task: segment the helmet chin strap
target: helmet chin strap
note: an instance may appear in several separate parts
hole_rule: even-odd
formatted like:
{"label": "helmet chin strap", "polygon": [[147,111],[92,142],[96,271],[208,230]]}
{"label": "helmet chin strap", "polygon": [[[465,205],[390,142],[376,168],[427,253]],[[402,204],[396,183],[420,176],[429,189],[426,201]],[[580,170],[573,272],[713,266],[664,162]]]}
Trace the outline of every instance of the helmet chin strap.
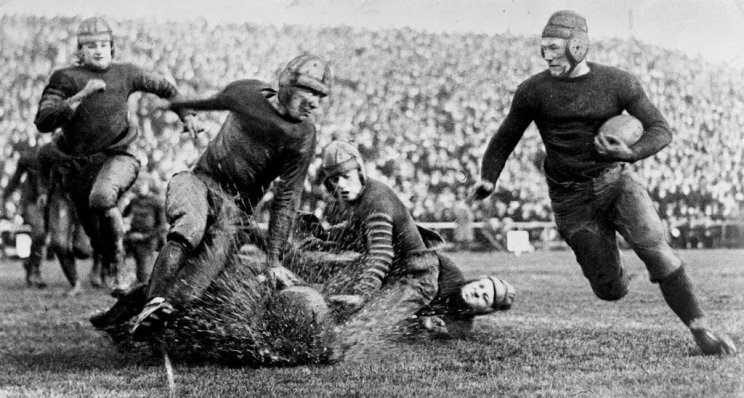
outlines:
{"label": "helmet chin strap", "polygon": [[570,62],[571,67],[564,73],[559,76],[559,78],[570,78],[571,73],[575,70],[579,63],[574,62]]}

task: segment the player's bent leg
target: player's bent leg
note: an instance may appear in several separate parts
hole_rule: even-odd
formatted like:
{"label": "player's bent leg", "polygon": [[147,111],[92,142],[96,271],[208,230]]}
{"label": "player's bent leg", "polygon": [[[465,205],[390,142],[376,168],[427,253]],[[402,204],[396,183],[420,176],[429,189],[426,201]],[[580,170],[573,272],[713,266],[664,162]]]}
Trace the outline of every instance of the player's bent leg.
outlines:
{"label": "player's bent leg", "polygon": [[710,327],[706,325],[704,319],[696,319],[690,326],[690,330],[696,343],[704,355],[734,355],[737,353],[737,349],[730,337],[723,333],[713,331]]}
{"label": "player's bent leg", "polygon": [[88,278],[90,283],[91,287],[96,288],[102,288],[104,285],[102,274],[102,270],[101,257],[94,249],[92,255],[93,259],[91,267]]}
{"label": "player's bent leg", "polygon": [[663,297],[671,309],[690,330],[696,343],[705,355],[727,355],[736,353],[736,348],[732,340],[724,334],[713,330],[709,325],[695,294],[690,279],[686,274],[685,269],[682,265],[672,274],[658,281]]}
{"label": "player's bent leg", "polygon": [[621,192],[616,203],[616,226],[647,267],[651,280],[658,284],[665,300],[670,308],[691,331],[696,342],[704,354],[731,354],[737,352],[733,342],[725,335],[712,331],[708,326],[691,281],[687,275],[681,259],[673,250],[667,241],[663,226],[648,193],[636,175],[631,172],[625,172],[622,177],[620,188]]}
{"label": "player's bent leg", "polygon": [[76,265],[74,254],[70,248],[71,244],[71,234],[72,228],[70,222],[70,206],[66,206],[64,202],[60,198],[60,194],[54,193],[48,203],[48,224],[50,235],[49,249],[54,252],[59,262],[63,272],[70,285],[74,288],[78,281]]}
{"label": "player's bent leg", "polygon": [[125,276],[123,239],[124,229],[122,217],[117,205],[122,194],[134,183],[140,168],[140,163],[134,156],[124,153],[120,153],[109,157],[105,160],[97,174],[89,195],[89,204],[99,220],[103,250],[104,267],[108,266],[113,277],[112,291],[121,293],[127,290]]}
{"label": "player's bent leg", "polygon": [[24,267],[27,273],[26,276],[27,285],[36,288],[44,288],[48,285],[42,280],[40,269],[46,238],[46,231],[44,219],[43,210],[35,204],[29,204],[24,207],[23,214],[24,222],[31,226],[31,242],[30,255],[25,261]]}
{"label": "player's bent leg", "polygon": [[156,241],[151,238],[144,242],[139,242],[134,244],[134,255],[136,266],[136,277],[137,283],[147,284],[152,273],[153,259],[153,254],[156,249]]}
{"label": "player's bent leg", "polygon": [[567,243],[574,253],[578,262],[582,268],[583,274],[588,280],[593,291],[598,298],[608,301],[615,301],[624,297],[629,291],[630,279],[623,265],[622,260],[617,244],[614,232],[606,228],[602,228],[596,224],[588,223],[571,231],[562,231]]}
{"label": "player's bent leg", "polygon": [[192,250],[190,246],[181,239],[171,238],[165,244],[155,261],[147,290],[147,296],[151,298],[164,296],[168,288],[176,274],[186,260],[187,256]]}
{"label": "player's bent leg", "polygon": [[[138,317],[132,331],[136,338],[143,338],[150,334],[155,333],[163,326],[174,309],[173,305],[180,300],[180,286],[189,286],[189,280],[183,283],[183,269],[189,261],[188,257],[192,254],[197,246],[201,248],[207,228],[207,219],[210,214],[210,207],[207,188],[204,182],[190,172],[177,173],[168,183],[166,202],[166,214],[170,227],[166,243],[155,260],[147,289],[148,304]],[[231,249],[226,247],[217,249],[226,251]],[[210,250],[201,250],[206,253]]]}
{"label": "player's bent leg", "polygon": [[143,341],[157,334],[166,327],[171,315],[174,311],[174,307],[164,297],[155,297],[148,300],[143,309],[139,313],[133,325],[129,331],[135,341]]}
{"label": "player's bent leg", "polygon": [[126,323],[133,317],[140,313],[146,304],[146,293],[147,287],[143,285],[139,285],[120,297],[112,307],[105,311],[93,315],[90,319],[91,324],[98,330],[104,330],[110,327]]}

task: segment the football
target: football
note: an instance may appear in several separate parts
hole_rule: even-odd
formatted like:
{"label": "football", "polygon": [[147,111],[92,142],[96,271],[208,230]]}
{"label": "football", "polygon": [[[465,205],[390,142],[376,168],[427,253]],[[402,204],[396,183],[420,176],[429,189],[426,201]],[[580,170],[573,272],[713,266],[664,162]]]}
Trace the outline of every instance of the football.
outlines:
{"label": "football", "polygon": [[622,114],[610,118],[603,123],[598,130],[598,134],[603,135],[610,135],[615,137],[622,141],[629,146],[637,142],[643,134],[644,130],[642,123],[635,117],[627,114]]}
{"label": "football", "polygon": [[286,326],[290,326],[299,330],[304,330],[300,326],[306,326],[310,324],[320,324],[328,321],[330,317],[330,311],[322,295],[316,290],[307,286],[292,286],[278,292],[274,295],[268,308],[271,308],[276,321]]}

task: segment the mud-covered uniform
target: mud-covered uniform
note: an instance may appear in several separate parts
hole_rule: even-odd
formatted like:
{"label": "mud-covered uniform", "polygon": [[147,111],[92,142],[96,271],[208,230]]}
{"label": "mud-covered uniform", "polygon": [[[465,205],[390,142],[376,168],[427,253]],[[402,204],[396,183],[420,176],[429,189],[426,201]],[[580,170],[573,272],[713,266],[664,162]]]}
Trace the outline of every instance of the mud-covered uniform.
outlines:
{"label": "mud-covered uniform", "polygon": [[629,278],[624,269],[616,241],[616,231],[620,232],[646,265],[652,281],[660,281],[680,268],[682,261],[667,243],[662,223],[646,190],[639,178],[625,163],[608,160],[598,153],[593,144],[599,128],[604,121],[625,111],[639,119],[644,126],[644,135],[632,148],[640,160],[657,152],[671,142],[671,131],[666,121],[647,96],[636,78],[616,68],[589,63],[590,72],[577,78],[559,79],[552,77],[548,71],[537,74],[520,84],[514,96],[509,114],[490,141],[482,162],[482,179],[496,183],[508,157],[531,122],[535,122],[546,148],[545,171],[558,229],[574,252],[595,294],[603,300],[616,300],[627,294]]}
{"label": "mud-covered uniform", "polygon": [[154,253],[157,249],[166,225],[164,209],[163,205],[157,196],[150,194],[137,194],[132,198],[123,211],[123,217],[130,217],[130,227],[125,236],[125,246],[127,250],[135,259],[137,281],[141,283],[147,283],[151,272]]}
{"label": "mud-covered uniform", "polygon": [[31,227],[31,248],[29,257],[23,262],[27,273],[27,278],[32,275],[39,275],[46,237],[46,228],[44,220],[44,209],[37,205],[37,201],[40,193],[39,188],[39,163],[35,147],[24,150],[17,161],[15,172],[11,177],[2,195],[2,203],[6,202],[14,192],[20,188],[21,192],[18,210],[25,223]]}
{"label": "mud-covered uniform", "polygon": [[[268,85],[258,80],[241,80],[230,84],[221,92],[209,99],[189,101],[172,102],[172,109],[215,110],[230,111],[219,132],[199,159],[193,170],[177,174],[168,182],[165,210],[170,227],[167,237],[168,242],[176,241],[186,246],[189,253],[200,246],[207,236],[230,232],[221,230],[227,225],[218,225],[215,220],[226,218],[222,214],[233,213],[232,228],[246,220],[276,178],[278,186],[272,201],[267,252],[270,261],[280,259],[299,201],[308,167],[314,153],[316,130],[312,120],[294,121],[278,113],[268,100],[277,93]],[[154,265],[148,297],[164,297],[176,306],[198,297],[217,275],[224,265],[217,262],[203,263],[198,266],[181,266],[169,265],[162,251]]]}
{"label": "mud-covered uniform", "polygon": [[340,249],[363,254],[354,266],[357,275],[331,279],[323,290],[333,294],[358,294],[369,297],[377,293],[387,281],[403,279],[420,293],[422,305],[430,301],[436,288],[436,280],[438,267],[436,254],[427,248],[411,215],[390,187],[370,177],[354,203],[337,203],[335,214],[328,214],[329,221],[343,222],[346,226],[330,231],[327,239],[338,243]]}
{"label": "mud-covered uniform", "polygon": [[[338,337],[338,344],[345,350],[360,342],[369,343],[396,331],[401,322],[410,317],[430,302],[436,293],[439,268],[439,260],[435,252],[427,248],[415,222],[406,208],[391,188],[378,180],[369,177],[355,202],[335,202],[330,208],[334,209],[327,217],[330,223],[344,223],[342,228],[333,228],[325,238],[338,244],[338,250],[360,253],[345,264],[341,262],[335,264],[328,280],[313,280],[324,284],[322,291],[326,296],[351,294],[364,296],[365,300],[363,308],[349,317]],[[304,259],[297,259],[287,267],[302,276],[314,272],[303,267]],[[340,314],[341,321],[346,318],[345,314]]]}
{"label": "mud-covered uniform", "polygon": [[[58,127],[62,129],[63,137],[58,143],[58,148],[71,159],[63,180],[63,187],[74,204],[87,235],[101,238],[93,240],[96,252],[101,253],[104,267],[116,272],[123,263],[123,225],[120,213],[116,206],[121,195],[134,183],[141,165],[128,147],[137,135],[137,130],[127,120],[129,96],[135,92],[145,92],[155,94],[162,98],[173,99],[178,95],[177,89],[164,78],[147,72],[137,66],[127,63],[115,63],[105,70],[95,70],[82,65],[65,68],[54,72],[42,94],[35,123],[41,132],[54,132]],[[100,79],[106,83],[105,91],[90,94],[74,111],[66,100],[81,91],[91,79]]]}
{"label": "mud-covered uniform", "polygon": [[40,169],[40,192],[47,197],[46,217],[47,227],[50,238],[49,248],[55,253],[65,276],[71,285],[75,286],[78,280],[78,275],[76,265],[76,258],[86,258],[92,256],[92,249],[90,240],[79,221],[77,212],[68,195],[62,188],[62,179],[69,174],[65,171],[70,165],[69,156],[61,152],[53,141],[40,147],[38,153],[38,158]]}

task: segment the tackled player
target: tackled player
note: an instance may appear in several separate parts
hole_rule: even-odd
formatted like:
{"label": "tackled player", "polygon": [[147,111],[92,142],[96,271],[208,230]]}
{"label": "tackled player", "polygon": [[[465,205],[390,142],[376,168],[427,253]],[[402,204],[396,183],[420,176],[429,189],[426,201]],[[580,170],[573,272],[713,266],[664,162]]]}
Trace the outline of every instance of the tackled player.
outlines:
{"label": "tackled player", "polygon": [[332,303],[341,305],[337,320],[345,323],[339,336],[340,353],[363,341],[365,334],[374,340],[395,331],[407,319],[424,317],[426,322],[437,320],[424,326],[460,338],[471,331],[473,316],[509,309],[516,293],[511,285],[497,277],[483,277],[476,280],[465,280],[462,273],[450,259],[430,248],[426,238],[394,191],[382,182],[367,176],[361,155],[353,145],[342,141],[333,141],[323,149],[319,173],[323,184],[335,200],[328,205],[327,219],[334,227],[318,231],[302,245],[307,248],[317,246],[326,251],[358,254],[334,263],[321,256],[319,262],[305,257],[286,262],[288,267],[309,282],[323,284],[322,291]]}

